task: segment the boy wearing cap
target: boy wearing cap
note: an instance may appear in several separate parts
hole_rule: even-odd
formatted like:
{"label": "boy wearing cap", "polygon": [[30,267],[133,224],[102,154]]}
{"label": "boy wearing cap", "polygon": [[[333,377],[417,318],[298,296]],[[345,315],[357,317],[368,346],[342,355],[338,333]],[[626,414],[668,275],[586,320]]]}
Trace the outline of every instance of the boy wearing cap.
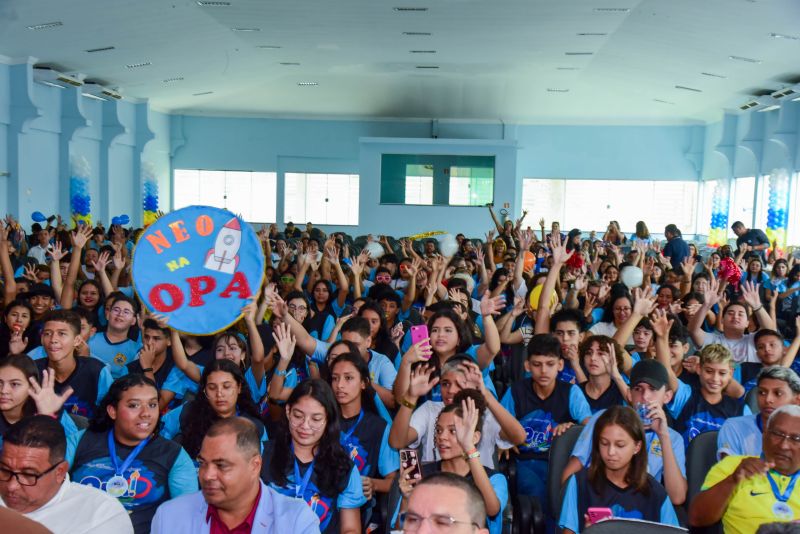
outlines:
{"label": "boy wearing cap", "polygon": [[[685,466],[685,450],[683,440],[680,434],[669,426],[672,422],[664,407],[671,401],[673,393],[669,388],[669,373],[661,363],[652,359],[643,359],[633,367],[630,379],[631,388],[629,402],[639,413],[645,428],[645,433],[648,456],[648,473],[664,485],[673,505],[680,505],[685,501],[687,489]],[[597,419],[606,410],[601,410],[593,415],[582,431],[573,449],[571,457],[562,475],[562,481],[566,481],[571,475],[590,465],[594,426]]]}

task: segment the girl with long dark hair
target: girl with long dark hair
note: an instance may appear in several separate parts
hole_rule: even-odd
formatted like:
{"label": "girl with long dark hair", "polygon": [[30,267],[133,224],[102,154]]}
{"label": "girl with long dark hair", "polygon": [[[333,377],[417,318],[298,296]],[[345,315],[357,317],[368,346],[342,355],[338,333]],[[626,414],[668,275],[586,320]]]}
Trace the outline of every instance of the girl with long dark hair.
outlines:
{"label": "girl with long dark hair", "polygon": [[192,459],[197,458],[204,435],[214,422],[220,419],[237,416],[244,417],[254,423],[263,442],[267,441],[267,434],[257,405],[253,400],[247,383],[239,367],[231,361],[217,359],[204,369],[200,383],[199,394],[194,400],[171,411],[165,416],[161,435],[172,439],[181,444]]}
{"label": "girl with long dark hair", "polygon": [[[375,493],[388,493],[399,465],[399,454],[388,445],[389,425],[378,412],[375,402],[375,392],[372,387],[369,370],[363,358],[357,351],[342,354],[336,357],[330,365],[330,383],[338,406],[341,419],[341,431],[340,442],[360,473],[365,498],[374,506]],[[374,516],[374,510],[371,505],[364,508],[363,526],[365,530],[372,523],[381,524]]]}
{"label": "girl with long dark hair", "polygon": [[565,534],[578,533],[590,525],[588,514],[588,508],[609,508],[615,518],[632,518],[672,525],[679,526],[675,511],[663,486],[647,473],[647,451],[644,430],[640,418],[633,409],[623,406],[612,406],[597,419],[592,440],[591,464],[568,479],[562,504],[559,526]]}
{"label": "girl with long dark hair", "polygon": [[118,379],[112,384],[89,424],[89,428],[70,436],[68,449],[67,454],[73,481],[95,487],[119,499],[128,512],[137,534],[149,533],[153,515],[160,504],[172,498],[198,490],[196,471],[189,456],[178,444],[158,435],[159,417],[158,391],[154,381],[140,374],[129,374]]}
{"label": "girl with long dark hair", "polygon": [[3,314],[3,321],[0,325],[0,358],[4,357],[9,354],[18,353],[23,353],[30,349],[30,341],[33,337],[33,330],[32,326],[34,313],[30,304],[27,300],[15,299],[5,307]]}
{"label": "girl with long dark hair", "polygon": [[340,424],[337,404],[330,386],[322,380],[313,379],[301,383],[294,389],[286,404],[285,411],[286,416],[278,427],[274,439],[268,441],[264,448],[261,478],[271,487],[284,495],[304,500],[320,519],[320,530],[324,533],[356,534],[361,532],[360,508],[365,502],[360,474],[341,443]]}

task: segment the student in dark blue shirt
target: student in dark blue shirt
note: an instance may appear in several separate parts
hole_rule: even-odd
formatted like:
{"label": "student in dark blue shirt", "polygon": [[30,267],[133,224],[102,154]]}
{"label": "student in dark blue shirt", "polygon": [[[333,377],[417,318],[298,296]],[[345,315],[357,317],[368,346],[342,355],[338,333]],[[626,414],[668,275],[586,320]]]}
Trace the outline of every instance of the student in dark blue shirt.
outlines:
{"label": "student in dark blue shirt", "polygon": [[561,343],[555,336],[548,334],[536,334],[528,344],[528,358],[524,365],[531,377],[522,379],[511,386],[500,403],[520,421],[526,433],[526,442],[518,447],[517,466],[518,492],[537,497],[546,510],[548,456],[552,439],[561,434],[576,423],[585,423],[591,415],[590,408],[579,386],[561,381],[557,377],[564,364],[561,352]]}
{"label": "student in dark blue shirt", "polygon": [[675,224],[670,224],[665,227],[664,235],[668,241],[662,251],[663,256],[669,258],[672,268],[680,273],[681,272],[681,264],[686,257],[690,255],[690,251],[687,243],[683,240],[681,232]]}
{"label": "student in dark blue shirt", "polygon": [[644,428],[636,412],[629,407],[615,406],[604,412],[597,420],[593,436],[591,465],[572,476],[567,481],[559,523],[565,534],[578,533],[590,525],[588,514],[589,508],[609,508],[614,517],[646,520],[675,526],[679,526],[675,511],[665,489],[647,471],[648,463]]}

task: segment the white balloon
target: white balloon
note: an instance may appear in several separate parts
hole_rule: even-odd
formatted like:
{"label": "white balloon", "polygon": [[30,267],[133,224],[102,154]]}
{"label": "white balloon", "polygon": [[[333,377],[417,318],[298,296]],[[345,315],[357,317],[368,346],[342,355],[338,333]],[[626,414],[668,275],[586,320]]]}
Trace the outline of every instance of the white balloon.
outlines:
{"label": "white balloon", "polygon": [[439,237],[439,249],[442,255],[446,257],[450,257],[454,256],[458,249],[458,244],[455,238],[452,234],[446,234]]}
{"label": "white balloon", "polygon": [[383,246],[377,242],[373,241],[368,243],[364,248],[369,254],[371,258],[377,259],[381,257],[385,252]]}
{"label": "white balloon", "polygon": [[142,181],[149,181],[156,182],[156,172],[155,167],[152,163],[148,161],[143,161],[141,168],[141,173]]}
{"label": "white balloon", "polygon": [[626,286],[630,289],[641,286],[643,282],[643,272],[641,268],[633,266],[625,266],[620,273],[620,278],[625,286]]}
{"label": "white balloon", "polygon": [[90,166],[88,160],[83,156],[73,156],[70,158],[71,176],[82,178],[90,179]]}

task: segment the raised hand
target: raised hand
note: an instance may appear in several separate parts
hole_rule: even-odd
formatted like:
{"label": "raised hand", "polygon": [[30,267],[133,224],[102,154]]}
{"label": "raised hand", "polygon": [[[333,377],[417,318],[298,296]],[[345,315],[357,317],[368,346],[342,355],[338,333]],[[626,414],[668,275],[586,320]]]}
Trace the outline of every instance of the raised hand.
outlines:
{"label": "raised hand", "polygon": [[78,227],[75,231],[70,234],[71,240],[74,248],[78,249],[82,249],[91,238],[92,229],[88,225],[84,225]]}
{"label": "raised hand", "polygon": [[28,280],[34,283],[38,283],[39,282],[36,268],[31,266],[30,264],[24,264],[24,270],[23,277]]}
{"label": "raised hand", "polygon": [[518,317],[524,313],[525,309],[525,299],[519,296],[515,296],[514,301],[513,307],[511,311],[511,316],[514,318]]}
{"label": "raised hand", "polygon": [[742,298],[754,311],[760,308],[762,304],[759,294],[759,287],[761,285],[749,280],[742,283]]}
{"label": "raised hand", "polygon": [[405,334],[402,322],[398,322],[390,331],[390,336],[391,340],[394,345],[398,346],[404,335]]}
{"label": "raised hand", "polygon": [[668,339],[670,330],[674,322],[669,316],[665,310],[656,309],[651,316],[650,322],[656,336],[661,338]]}
{"label": "raised hand", "polygon": [[23,336],[23,332],[20,330],[13,330],[9,339],[8,348],[10,354],[24,354],[28,344],[28,338]]}
{"label": "raised hand", "polygon": [[287,324],[284,323],[276,325],[273,331],[273,337],[277,346],[281,360],[287,361],[291,359],[294,353],[296,342],[296,338],[291,334],[291,330]]}
{"label": "raised hand", "polygon": [[478,365],[472,362],[463,362],[459,367],[463,370],[464,378],[464,384],[463,388],[475,389],[485,394],[485,386],[482,373]]}
{"label": "raised hand", "polygon": [[463,417],[454,417],[457,439],[464,452],[470,452],[475,446],[475,433],[480,415],[473,398],[467,398],[462,401],[461,405]]}
{"label": "raised hand", "polygon": [[424,364],[412,370],[407,391],[407,396],[413,401],[428,394],[435,386],[439,381],[438,377],[430,379],[435,370],[433,366],[428,364]]}
{"label": "raised hand", "polygon": [[156,352],[151,344],[145,343],[140,350],[139,355],[139,363],[143,369],[152,368],[156,357]]}
{"label": "raised hand", "polygon": [[610,293],[611,289],[610,285],[604,281],[600,287],[597,298],[597,300],[601,305],[605,302],[607,298]]}
{"label": "raised hand", "polygon": [[486,237],[486,243],[492,243],[494,240],[495,230],[491,230],[487,232]]}
{"label": "raised hand", "polygon": [[274,284],[269,284],[264,291],[264,296],[267,302],[268,307],[272,310],[276,317],[283,318],[288,310],[286,303],[280,296],[277,291]]}
{"label": "raised hand", "polygon": [[46,255],[50,256],[53,261],[59,262],[66,256],[67,252],[63,250],[62,242],[56,240],[51,249],[46,250]]}
{"label": "raised hand", "polygon": [[480,309],[481,315],[485,317],[500,314],[505,307],[505,295],[502,294],[495,297],[490,297],[489,291],[486,291],[483,296],[480,302]]}
{"label": "raised hand", "polygon": [[242,307],[241,310],[244,320],[249,323],[254,323],[256,320],[257,311],[258,307],[256,301],[254,297],[250,297],[249,302]]}
{"label": "raised hand", "polygon": [[433,354],[429,339],[428,337],[412,345],[403,356],[403,359],[407,359],[412,363],[429,361]]}
{"label": "raised hand", "polygon": [[98,257],[98,259],[92,262],[92,266],[97,273],[104,272],[106,268],[110,261],[110,257],[108,252],[102,252]]}
{"label": "raised hand", "polygon": [[55,371],[52,369],[46,369],[42,371],[42,381],[41,386],[34,377],[28,378],[32,388],[29,391],[29,395],[35,402],[38,414],[49,415],[53,416],[60,410],[73,392],[72,386],[67,386],[61,394],[56,394],[54,389],[55,381]]}

